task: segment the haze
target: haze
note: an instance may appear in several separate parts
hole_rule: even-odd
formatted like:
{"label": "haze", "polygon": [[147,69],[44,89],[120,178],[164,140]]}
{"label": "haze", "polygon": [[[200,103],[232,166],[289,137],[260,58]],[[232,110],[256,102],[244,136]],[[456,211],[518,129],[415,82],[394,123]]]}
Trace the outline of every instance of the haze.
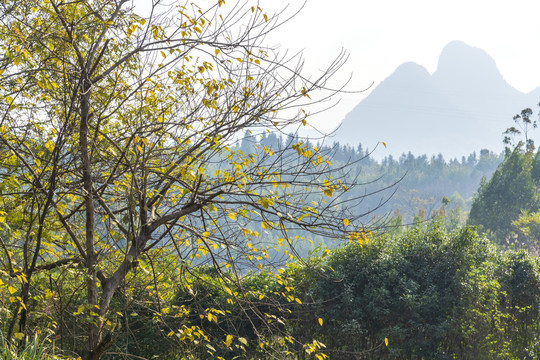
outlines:
{"label": "haze", "polygon": [[[336,86],[347,80],[351,72],[354,76],[347,89],[360,90],[369,87],[372,82],[376,86],[394,71],[400,64],[411,61],[424,66],[431,74],[436,70],[438,58],[444,46],[454,39],[482,49],[493,57],[501,74],[510,85],[522,92],[529,92],[540,85],[540,23],[537,18],[540,11],[540,2],[529,0],[506,1],[468,0],[443,1],[423,0],[411,0],[406,2],[398,0],[365,1],[345,0],[330,3],[322,0],[308,0],[299,14],[268,39],[271,44],[278,44],[284,49],[305,50],[307,72],[315,73],[329,63],[343,47],[349,52],[350,57],[339,78],[335,79]],[[314,119],[317,125],[327,130],[334,128],[370,91],[341,96],[341,101],[335,108]],[[260,3],[268,13],[277,12],[289,3],[288,15],[301,7],[302,3],[283,0],[265,0]]]}

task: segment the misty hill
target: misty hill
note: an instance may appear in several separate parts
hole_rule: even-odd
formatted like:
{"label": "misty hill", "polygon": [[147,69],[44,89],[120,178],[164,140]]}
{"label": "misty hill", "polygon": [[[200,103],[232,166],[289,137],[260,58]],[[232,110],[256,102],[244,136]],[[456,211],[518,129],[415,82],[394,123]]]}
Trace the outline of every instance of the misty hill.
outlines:
{"label": "misty hill", "polygon": [[537,105],[540,100],[540,87],[527,95],[510,86],[503,78],[498,70],[494,60],[484,51],[461,42],[455,41],[448,44],[441,53],[437,69],[432,75],[423,67],[414,63],[404,63],[374,89],[371,94],[356,106],[345,118],[335,135],[334,140],[357,147],[359,143],[372,149],[379,141],[385,141],[388,147],[374,154],[378,159],[390,154],[397,156],[410,151],[417,154],[443,154],[445,158],[461,157],[484,148],[502,152],[502,132],[513,124],[512,117],[528,106],[537,114]]}

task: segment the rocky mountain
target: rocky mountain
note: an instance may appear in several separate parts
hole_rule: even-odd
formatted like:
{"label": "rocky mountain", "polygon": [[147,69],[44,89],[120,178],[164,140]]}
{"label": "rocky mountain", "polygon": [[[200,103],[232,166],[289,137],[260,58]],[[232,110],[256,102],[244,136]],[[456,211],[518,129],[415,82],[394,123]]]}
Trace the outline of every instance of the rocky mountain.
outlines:
{"label": "rocky mountain", "polygon": [[[380,141],[387,143],[387,149],[379,149],[374,156],[379,158],[389,155],[397,156],[410,151],[416,154],[443,154],[446,159],[463,156],[484,148],[496,151],[502,151],[502,132],[513,124],[512,117],[528,106],[537,114],[540,100],[540,88],[526,94],[520,92],[509,85],[501,75],[494,61],[485,51],[470,46],[462,42],[454,41],[445,47],[440,56],[437,69],[432,75],[423,67],[414,63],[404,63],[374,89],[371,94],[357,105],[345,118],[335,133],[334,140],[354,146],[360,144],[371,149]],[[537,144],[540,138],[536,133]]]}

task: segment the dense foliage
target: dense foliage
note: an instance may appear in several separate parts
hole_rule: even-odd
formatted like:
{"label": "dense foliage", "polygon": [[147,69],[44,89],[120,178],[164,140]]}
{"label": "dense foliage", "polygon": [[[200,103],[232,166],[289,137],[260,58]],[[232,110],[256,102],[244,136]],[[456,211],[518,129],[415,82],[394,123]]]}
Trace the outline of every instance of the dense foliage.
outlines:
{"label": "dense foliage", "polygon": [[483,230],[489,232],[492,240],[502,244],[511,244],[515,243],[520,246],[535,247],[538,241],[538,224],[537,215],[540,210],[540,150],[535,153],[532,149],[524,150],[522,145],[518,145],[513,150],[507,149],[505,159],[497,169],[489,181],[483,181],[473,202],[469,217],[469,224],[477,225]]}
{"label": "dense foliage", "polygon": [[[414,229],[398,237],[381,237],[369,242],[369,246],[353,244],[332,253],[327,260],[315,266],[303,268],[295,273],[305,301],[312,304],[298,322],[298,331],[307,337],[314,336],[327,345],[328,353],[338,359],[380,359],[385,358],[428,359],[515,359],[534,358],[540,355],[539,337],[540,271],[538,260],[522,252],[497,253],[491,243],[469,228],[449,233],[437,225],[427,230]],[[324,327],[312,326],[317,317],[324,317]],[[390,346],[382,346],[386,337]]]}
{"label": "dense foliage", "polygon": [[[369,242],[355,243],[330,251],[325,251],[303,263],[291,264],[279,270],[278,275],[268,272],[245,274],[239,283],[209,266],[194,267],[191,272],[180,275],[163,269],[170,296],[160,299],[150,292],[131,302],[126,308],[124,325],[126,329],[108,359],[122,359],[121,352],[146,358],[175,359],[210,359],[218,355],[229,360],[237,356],[265,360],[264,346],[280,346],[283,350],[282,358],[311,358],[310,351],[315,348],[319,357],[328,356],[333,359],[531,359],[540,356],[540,262],[523,251],[497,252],[493,244],[470,228],[449,232],[435,224],[426,229],[416,228],[397,236],[373,237]],[[261,325],[266,320],[256,315],[262,313],[284,320],[273,324],[273,329]],[[258,331],[274,331],[265,344],[257,346]],[[59,297],[54,297],[44,305],[59,311]],[[171,331],[178,331],[185,341],[179,342],[166,335]],[[56,342],[57,346],[75,340],[75,332]],[[224,333],[236,333],[235,337],[225,337]],[[190,283],[190,292],[181,284]]]}

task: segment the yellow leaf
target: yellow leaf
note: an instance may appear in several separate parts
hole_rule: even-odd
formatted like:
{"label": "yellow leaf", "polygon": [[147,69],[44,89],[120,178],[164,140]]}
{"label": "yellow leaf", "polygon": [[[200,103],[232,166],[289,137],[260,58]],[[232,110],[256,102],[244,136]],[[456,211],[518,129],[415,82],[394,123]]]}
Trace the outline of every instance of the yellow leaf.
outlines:
{"label": "yellow leaf", "polygon": [[384,342],[385,340],[385,345],[388,346],[388,340],[386,337],[385,339]]}
{"label": "yellow leaf", "polygon": [[265,20],[266,23],[268,20],[268,18],[266,14],[263,14],[263,16]]}
{"label": "yellow leaf", "polygon": [[225,344],[228,348],[231,344],[233,339],[233,336],[231,335],[227,335],[226,338]]}
{"label": "yellow leaf", "polygon": [[52,151],[54,148],[54,143],[52,141],[48,140],[45,144],[45,147],[50,151]]}
{"label": "yellow leaf", "polygon": [[73,313],[73,315],[77,315],[81,314],[84,309],[84,306],[82,305],[80,305],[77,310],[77,311]]}
{"label": "yellow leaf", "polygon": [[320,326],[323,326],[323,320],[324,319],[320,318],[318,320]]}
{"label": "yellow leaf", "polygon": [[8,290],[10,294],[14,294],[17,290],[17,289],[11,286],[8,286]]}
{"label": "yellow leaf", "polygon": [[382,142],[382,144],[383,144],[386,149],[387,147],[387,146],[385,142]]}
{"label": "yellow leaf", "polygon": [[239,342],[240,342],[245,345],[247,345],[247,340],[245,338],[241,337],[238,338]]}
{"label": "yellow leaf", "polygon": [[345,226],[348,226],[349,224],[349,220],[348,219],[344,219],[343,222]]}
{"label": "yellow leaf", "polygon": [[236,213],[232,212],[228,214],[228,217],[232,220],[234,221],[236,218]]}
{"label": "yellow leaf", "polygon": [[217,320],[217,316],[213,315],[212,313],[208,313],[207,317],[209,322],[215,321],[213,322],[217,323],[218,322]]}
{"label": "yellow leaf", "polygon": [[219,49],[215,49],[215,55],[217,56],[220,52],[220,50]]}

